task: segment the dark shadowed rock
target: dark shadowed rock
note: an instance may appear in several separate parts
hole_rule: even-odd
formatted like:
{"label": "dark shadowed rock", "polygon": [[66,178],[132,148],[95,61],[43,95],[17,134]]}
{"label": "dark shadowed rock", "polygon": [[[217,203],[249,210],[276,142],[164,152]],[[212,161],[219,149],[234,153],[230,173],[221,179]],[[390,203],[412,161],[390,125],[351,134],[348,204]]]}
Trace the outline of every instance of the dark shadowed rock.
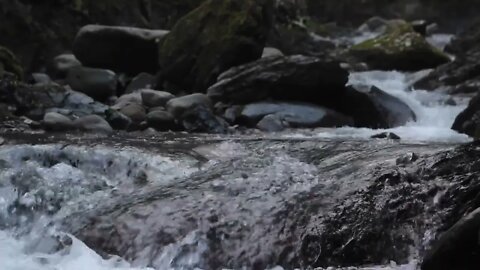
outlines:
{"label": "dark shadowed rock", "polygon": [[176,129],[175,119],[171,113],[164,111],[152,111],[147,114],[146,119],[148,126],[160,131],[165,131],[172,130]]}
{"label": "dark shadowed rock", "polygon": [[158,43],[169,31],[157,30],[152,30],[129,27],[87,25],[82,28],[77,35],[73,44],[73,51],[75,55],[85,66],[108,69],[135,75],[141,72],[156,72],[158,68]]}
{"label": "dark shadowed rock", "polygon": [[389,127],[393,127],[402,126],[409,122],[416,121],[416,116],[412,109],[400,99],[391,95],[387,93],[375,86],[372,86],[365,89],[362,87],[358,87],[363,93],[367,94],[370,99],[375,105],[375,106],[381,113],[387,123]]}
{"label": "dark shadowed rock", "polygon": [[251,102],[260,101],[266,98],[272,98],[280,100],[295,100],[316,103],[329,96],[338,94],[344,90],[344,87],[348,80],[348,72],[342,69],[338,62],[318,59],[318,58],[296,55],[297,56],[277,57],[273,57],[263,58],[255,62],[232,68],[220,76],[217,83],[208,89],[208,95],[214,100],[222,101],[226,103],[243,104]]}
{"label": "dark shadowed rock", "polygon": [[105,100],[109,97],[115,95],[117,86],[117,81],[115,73],[109,70],[104,69],[88,68],[79,66],[71,69],[68,74],[66,82],[68,83],[73,90],[84,93],[89,96],[95,99],[100,101]]}
{"label": "dark shadowed rock", "polygon": [[424,259],[422,265],[422,270],[449,270],[453,269],[472,270],[476,270],[480,265],[480,208],[478,208],[457,222],[454,226],[444,233],[443,233],[434,246],[427,254]]}
{"label": "dark shadowed rock", "polygon": [[214,83],[218,75],[229,68],[260,58],[264,47],[271,23],[271,19],[269,14],[272,10],[272,0],[247,0],[243,1],[227,0],[207,0],[201,6],[182,18],[165,38],[160,46],[159,61],[162,72],[161,79],[168,81],[192,92],[205,90]]}
{"label": "dark shadowed rock", "polygon": [[470,102],[467,108],[457,116],[453,125],[452,129],[461,133],[463,133],[476,138],[480,137],[480,94],[477,94]]}
{"label": "dark shadowed rock", "polygon": [[105,111],[106,118],[105,118],[112,128],[116,130],[128,130],[132,123],[132,120],[127,116],[118,111],[113,109],[110,109]]}
{"label": "dark shadowed rock", "polygon": [[146,118],[146,111],[143,105],[135,103],[128,103],[130,104],[126,104],[119,109],[120,113],[126,116],[130,119],[135,123],[139,123],[143,122]]}
{"label": "dark shadowed rock", "polygon": [[181,124],[186,131],[191,132],[205,133],[222,134],[226,134],[229,130],[229,126],[227,122],[221,118],[216,116],[212,111],[210,107],[203,104],[199,104],[190,109],[185,111],[178,119]]}
{"label": "dark shadowed rock", "polygon": [[289,127],[298,128],[332,127],[337,127],[353,125],[353,120],[349,117],[325,108],[310,104],[262,102],[246,105],[243,109],[239,116],[237,121],[250,126],[254,126],[267,115],[274,115]]}

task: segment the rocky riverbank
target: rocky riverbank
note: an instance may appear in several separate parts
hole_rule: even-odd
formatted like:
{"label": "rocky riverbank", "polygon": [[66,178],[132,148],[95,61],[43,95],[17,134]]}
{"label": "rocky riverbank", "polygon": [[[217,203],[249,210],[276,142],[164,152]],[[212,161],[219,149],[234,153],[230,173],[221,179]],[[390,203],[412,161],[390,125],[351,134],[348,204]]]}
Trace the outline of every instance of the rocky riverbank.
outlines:
{"label": "rocky riverbank", "polygon": [[[340,267],[409,262],[413,254],[423,270],[476,269],[479,246],[474,240],[479,229],[477,213],[477,142],[457,147],[429,142],[425,145],[402,145],[393,129],[417,127],[419,122],[427,128],[437,127],[427,122],[446,116],[431,108],[444,107],[446,112],[459,114],[453,124],[449,120],[447,130],[475,138],[480,136],[479,58],[480,31],[470,15],[440,18],[451,6],[451,2],[415,1],[378,5],[377,1],[366,1],[360,5],[376,10],[367,17],[355,8],[344,8],[350,1],[308,1],[272,0],[138,1],[16,1],[0,2],[0,110],[0,131],[6,148],[30,144],[87,146],[98,143],[111,148],[116,144],[149,152],[149,147],[168,148],[167,154],[184,153],[201,167],[212,159],[192,149],[211,146],[212,140],[238,140],[242,149],[251,154],[219,162],[206,170],[185,178],[179,184],[150,192],[141,188],[121,201],[114,201],[58,222],[100,254],[114,254],[143,266],[166,267],[160,256],[167,246],[190,242],[179,246],[201,256],[198,262],[184,267],[216,269],[223,267],[262,269],[279,265],[285,267]],[[327,128],[331,130],[374,130],[373,138],[384,140],[346,141],[289,140]],[[402,82],[381,83],[362,77],[377,72],[402,74]],[[135,167],[135,185],[143,186],[149,175]],[[136,241],[138,223],[147,222],[155,229],[144,233]],[[221,174],[238,178],[240,184],[226,187]],[[45,154],[54,164],[65,163],[75,168],[75,162]],[[45,205],[32,207],[42,213],[55,216],[62,202],[57,198],[58,209],[42,212]],[[326,10],[350,19],[331,23]],[[177,254],[170,267],[183,267],[183,254]],[[210,191],[218,198],[204,201],[205,209],[196,205]],[[324,178],[345,180],[337,186],[318,180]],[[395,162],[372,168],[381,157]],[[353,180],[345,171],[364,179],[350,188]],[[342,153],[348,156],[357,167],[341,160]],[[82,187],[92,192],[100,182]],[[278,179],[258,180],[275,176],[278,169]],[[12,204],[31,214],[25,206]],[[335,201],[325,199],[335,192]],[[422,12],[435,6],[433,13]],[[463,11],[463,4],[454,8]],[[450,40],[452,31],[458,35]]]}

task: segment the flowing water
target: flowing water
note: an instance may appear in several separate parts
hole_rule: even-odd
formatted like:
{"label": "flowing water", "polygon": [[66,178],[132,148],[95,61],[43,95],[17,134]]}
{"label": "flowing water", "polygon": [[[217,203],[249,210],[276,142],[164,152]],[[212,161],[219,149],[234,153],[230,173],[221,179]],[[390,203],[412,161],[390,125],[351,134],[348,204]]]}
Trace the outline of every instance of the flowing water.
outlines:
{"label": "flowing water", "polygon": [[[305,218],[312,214],[305,209],[315,200],[317,215],[330,211],[338,202],[346,199],[350,193],[366,187],[375,170],[394,167],[399,156],[413,152],[430,155],[468,141],[468,137],[449,130],[455,118],[465,107],[469,100],[455,99],[437,92],[428,92],[408,87],[422,74],[371,71],[351,74],[349,83],[353,85],[375,85],[407,103],[417,114],[417,121],[389,130],[402,137],[402,143],[368,139],[382,130],[347,128],[291,131],[278,134],[247,136],[236,135],[211,137],[180,134],[133,138],[116,136],[110,138],[45,136],[40,139],[25,135],[5,136],[7,143],[0,147],[0,270],[21,270],[88,269],[92,270],[137,269],[202,269],[216,264],[216,256],[237,269],[252,267],[258,261],[268,269],[284,269],[266,262],[264,258],[280,258],[275,249],[300,242],[301,230],[311,225]],[[402,270],[416,270],[415,246],[409,263],[398,264],[393,261],[382,266],[347,269]],[[97,253],[85,245],[97,246]],[[216,240],[222,243],[221,249],[215,246]]]}

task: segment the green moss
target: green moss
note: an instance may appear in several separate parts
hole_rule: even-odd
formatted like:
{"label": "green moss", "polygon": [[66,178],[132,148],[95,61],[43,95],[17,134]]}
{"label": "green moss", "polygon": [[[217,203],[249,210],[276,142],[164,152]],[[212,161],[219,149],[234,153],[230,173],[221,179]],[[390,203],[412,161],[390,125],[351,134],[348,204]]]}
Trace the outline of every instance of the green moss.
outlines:
{"label": "green moss", "polygon": [[330,29],[326,24],[322,23],[319,22],[311,18],[303,18],[304,23],[307,29],[312,32],[318,35],[323,36],[331,36]]}
{"label": "green moss", "polygon": [[389,26],[384,34],[376,38],[365,41],[350,48],[349,54],[368,64],[373,68],[386,69],[413,70],[431,68],[450,61],[449,57],[441,51],[428,43],[421,35],[415,32],[409,24],[405,23],[399,23]]}
{"label": "green moss", "polygon": [[191,89],[187,90],[204,90],[213,83],[218,75],[230,67],[254,60],[260,57],[264,46],[269,27],[265,2],[271,2],[267,0],[245,0],[241,1],[231,0],[208,0],[199,7],[181,19],[162,42],[159,52],[160,64],[163,68],[164,75],[172,82]]}
{"label": "green moss", "polygon": [[21,65],[15,56],[12,52],[5,48],[0,46],[0,63],[1,61],[3,67],[2,68],[3,70],[14,74],[20,79],[24,78],[23,77],[23,69]]}

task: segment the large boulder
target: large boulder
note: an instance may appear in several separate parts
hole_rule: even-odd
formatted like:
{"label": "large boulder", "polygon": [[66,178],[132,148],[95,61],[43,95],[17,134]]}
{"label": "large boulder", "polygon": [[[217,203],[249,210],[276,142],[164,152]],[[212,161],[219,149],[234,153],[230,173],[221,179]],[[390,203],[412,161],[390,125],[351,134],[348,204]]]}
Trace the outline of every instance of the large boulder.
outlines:
{"label": "large boulder", "polygon": [[432,249],[428,252],[423,261],[421,270],[448,270],[452,269],[473,270],[478,269],[480,262],[480,207],[463,218],[447,231],[443,233]]}
{"label": "large boulder", "polygon": [[203,91],[213,84],[220,73],[232,67],[255,60],[261,57],[265,43],[271,24],[271,17],[269,13],[272,9],[272,0],[246,0],[242,1],[228,0],[207,0],[199,7],[181,19],[163,40],[159,50],[159,62],[162,70],[161,79],[179,86],[190,91]]}
{"label": "large boulder", "polygon": [[371,69],[392,70],[398,70],[413,71],[437,67],[450,61],[449,57],[438,49],[428,43],[424,37],[418,33],[407,23],[401,23],[388,27],[386,32],[378,37],[360,43],[351,47],[348,52],[348,57],[352,57],[356,61],[365,62]]}
{"label": "large boulder", "polygon": [[70,86],[73,90],[84,93],[89,96],[97,100],[103,101],[112,96],[116,95],[117,81],[116,74],[109,70],[104,69],[90,68],[80,66],[70,69],[66,81]]}
{"label": "large boulder", "polygon": [[384,128],[391,128],[404,125],[408,122],[417,120],[415,114],[409,106],[399,99],[388,94],[382,90],[374,86],[372,87],[348,87],[342,96],[326,101],[328,102],[327,106],[354,118],[355,127]]}
{"label": "large boulder", "polygon": [[323,60],[318,58],[296,55],[295,56],[279,57],[271,57],[263,58],[255,62],[232,68],[220,76],[217,83],[212,86],[208,89],[208,95],[215,100],[233,104],[243,104],[253,102],[260,101],[266,98],[273,98],[279,100],[295,100],[316,103],[320,102],[326,97],[339,94],[343,91],[348,80],[348,72],[340,67],[338,62],[330,60]]}
{"label": "large boulder", "polygon": [[22,79],[23,77],[23,69],[21,65],[16,57],[11,51],[4,47],[0,46],[0,78],[4,77],[3,76],[3,73],[6,72],[12,73],[18,77],[16,78]]}
{"label": "large boulder", "polygon": [[336,127],[348,126],[352,126],[353,122],[352,118],[346,116],[326,108],[306,103],[294,103],[272,102],[260,102],[246,105],[238,116],[238,122],[251,126],[255,126],[268,115],[274,115],[276,118],[289,127],[296,128]]}
{"label": "large boulder", "polygon": [[103,1],[93,0],[70,1],[56,0],[39,1],[35,0],[9,0],[0,2],[0,44],[10,48],[20,59],[27,72],[38,71],[52,58],[69,50],[77,32],[83,25],[94,24],[128,26],[154,29],[170,29],[178,19],[199,5],[204,0],[184,0],[180,1],[164,0],[107,0]]}
{"label": "large boulder", "polygon": [[158,69],[158,45],[161,40],[168,32],[163,30],[152,30],[130,27],[92,25],[88,25],[81,28],[76,37],[73,44],[73,51],[75,55],[85,66],[108,69],[135,75],[141,72],[156,72]]}
{"label": "large boulder", "polygon": [[470,102],[467,108],[457,116],[453,125],[452,129],[458,132],[466,134],[472,137],[480,138],[480,94],[477,94]]}

